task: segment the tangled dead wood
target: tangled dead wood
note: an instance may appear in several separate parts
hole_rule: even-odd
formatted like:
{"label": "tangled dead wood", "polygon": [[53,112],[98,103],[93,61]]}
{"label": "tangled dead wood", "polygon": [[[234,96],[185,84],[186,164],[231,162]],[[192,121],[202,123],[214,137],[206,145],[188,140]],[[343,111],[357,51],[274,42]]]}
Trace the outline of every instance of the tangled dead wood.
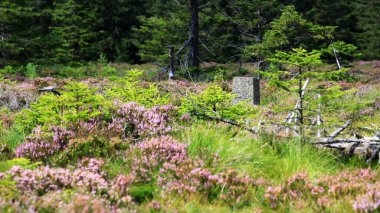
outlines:
{"label": "tangled dead wood", "polygon": [[369,163],[375,159],[376,157],[379,158],[380,146],[380,139],[379,135],[373,137],[351,138],[336,138],[348,127],[352,124],[352,121],[347,121],[345,124],[332,133],[329,137],[323,138],[319,138],[315,143],[318,147],[322,147],[334,149],[337,149],[345,153],[349,156],[356,155],[367,158],[367,163]]}

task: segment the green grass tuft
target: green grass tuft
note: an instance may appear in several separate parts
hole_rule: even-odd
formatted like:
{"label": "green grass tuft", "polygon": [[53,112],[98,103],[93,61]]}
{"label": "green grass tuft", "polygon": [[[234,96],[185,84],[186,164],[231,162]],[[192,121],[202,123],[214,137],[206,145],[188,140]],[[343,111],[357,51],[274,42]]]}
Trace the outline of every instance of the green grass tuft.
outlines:
{"label": "green grass tuft", "polygon": [[[228,126],[216,125],[204,122],[200,122],[191,126],[178,137],[189,144],[189,155],[194,158],[199,158],[206,162],[213,162],[213,155],[218,155],[219,161],[214,169],[218,171],[228,168],[236,169],[242,173],[252,175],[255,177],[262,177],[275,182],[281,182],[299,172],[306,172],[312,177],[317,177],[323,175],[332,173],[343,168],[343,162],[336,153],[327,150],[323,150],[316,148],[310,144],[306,144],[301,146],[297,138],[291,139],[281,139],[270,135],[266,135],[256,138],[249,133],[238,133],[235,129]],[[351,162],[352,166],[358,163]]]}

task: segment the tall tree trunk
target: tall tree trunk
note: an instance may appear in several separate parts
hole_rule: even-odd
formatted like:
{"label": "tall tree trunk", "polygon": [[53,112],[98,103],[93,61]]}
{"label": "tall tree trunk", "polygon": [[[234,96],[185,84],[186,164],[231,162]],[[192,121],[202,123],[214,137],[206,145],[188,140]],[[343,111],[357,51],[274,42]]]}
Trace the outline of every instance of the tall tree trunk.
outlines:
{"label": "tall tree trunk", "polygon": [[191,20],[190,40],[190,44],[191,64],[192,68],[195,69],[195,73],[198,77],[199,73],[200,75],[199,70],[199,22],[199,11],[198,0],[190,0]]}
{"label": "tall tree trunk", "polygon": [[45,8],[46,12],[45,12],[44,16],[41,17],[42,26],[44,35],[48,35],[50,32],[50,27],[52,24],[52,15],[51,13],[54,7],[54,1],[52,0],[46,0],[45,3]]}

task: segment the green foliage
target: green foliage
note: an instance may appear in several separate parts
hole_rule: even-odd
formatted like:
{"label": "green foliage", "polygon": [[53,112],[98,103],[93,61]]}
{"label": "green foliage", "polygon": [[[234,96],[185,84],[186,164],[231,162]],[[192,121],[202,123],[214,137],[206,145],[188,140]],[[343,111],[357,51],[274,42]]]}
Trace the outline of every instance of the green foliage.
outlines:
{"label": "green foliage", "polygon": [[[0,4],[0,33],[0,67],[11,66],[23,66],[30,62],[41,65],[64,64],[75,64],[79,62],[96,61],[101,53],[111,62],[125,62],[158,61],[167,63],[167,55],[168,45],[174,45],[176,52],[188,40],[189,22],[190,18],[189,7],[187,1],[125,0],[115,0],[111,2],[100,0],[89,1],[69,0],[52,1],[2,0]],[[289,50],[294,47],[302,46],[307,49],[319,49],[329,45],[332,31],[336,31],[335,39],[356,44],[365,58],[376,59],[379,45],[376,39],[380,33],[376,16],[380,4],[359,0],[354,1],[342,0],[328,2],[321,0],[300,1],[258,0],[247,1],[243,0],[226,1],[222,0],[213,0],[206,3],[201,1],[199,20],[200,26],[200,50],[203,61],[213,61],[220,62],[241,60],[244,55],[262,59],[273,53],[275,49]],[[331,27],[321,27],[337,25],[336,30]],[[248,45],[248,51],[242,51]],[[186,54],[183,50],[181,57]]]}
{"label": "green foliage", "polygon": [[187,97],[183,99],[182,103],[179,110],[181,114],[187,114],[185,113],[196,114],[214,116],[221,118],[236,120],[244,116],[246,117],[253,113],[253,108],[249,106],[246,102],[242,102],[235,104],[233,104],[234,95],[225,91],[219,86],[215,85],[209,87],[200,94],[191,94]]}
{"label": "green foliage", "polygon": [[92,88],[83,83],[77,82],[70,82],[64,87],[65,91],[59,96],[50,93],[41,96],[38,101],[32,104],[29,109],[23,109],[20,115],[15,119],[20,123],[27,127],[29,131],[38,125],[65,125],[81,121],[86,121],[101,115],[107,115],[109,106],[104,97],[96,92],[97,88]]}
{"label": "green foliage", "polygon": [[161,95],[156,85],[152,83],[147,86],[142,86],[141,82],[141,78],[144,72],[139,70],[135,69],[127,72],[126,76],[118,80],[118,84],[111,88],[106,91],[106,95],[111,98],[122,101],[127,102],[132,101],[147,107],[152,107],[158,105],[164,105],[170,103],[169,94]]}
{"label": "green foliage", "polygon": [[139,185],[135,185],[131,187],[130,192],[133,199],[135,201],[139,203],[145,202],[154,198],[154,193],[156,190],[156,186],[152,184],[141,184]]}
{"label": "green foliage", "polygon": [[380,24],[378,18],[378,12],[380,8],[380,3],[378,0],[372,1],[358,0],[354,3],[355,8],[353,12],[353,16],[357,19],[357,23],[356,28],[357,31],[353,32],[353,36],[356,44],[359,48],[363,55],[366,59],[378,59],[380,50],[380,42],[378,38],[380,37]]}
{"label": "green foliage", "polygon": [[142,25],[138,28],[134,28],[135,43],[139,50],[138,54],[142,60],[149,62],[154,61],[164,62],[165,60],[168,61],[168,45],[177,45],[176,50],[183,43],[182,39],[188,34],[183,30],[187,24],[184,19],[173,17],[169,20],[163,18],[153,17],[149,18],[141,17]]}
{"label": "green foliage", "polygon": [[[16,187],[16,184],[12,181],[5,179],[0,179],[0,197],[4,200],[11,200],[15,199],[20,195],[19,192]],[[1,211],[5,211],[4,210],[3,208],[7,209],[7,207],[5,206],[1,206],[0,209]],[[7,210],[6,212],[8,212]],[[11,212],[10,210],[9,212]]]}
{"label": "green foliage", "polygon": [[335,28],[330,26],[323,26],[314,24],[310,22],[305,19],[296,11],[294,6],[288,6],[284,8],[280,17],[271,22],[271,29],[264,34],[262,42],[258,44],[254,44],[246,47],[245,51],[247,55],[255,57],[261,59],[265,59],[272,56],[276,50],[291,50],[292,48],[301,47],[308,49],[312,49],[318,40],[332,39]]}
{"label": "green foliage", "polygon": [[108,60],[105,54],[101,53],[97,61],[97,63],[103,65],[108,64]]}
{"label": "green foliage", "polygon": [[40,162],[34,163],[32,163],[29,159],[21,158],[13,158],[15,159],[4,161],[0,161],[0,172],[5,172],[12,168],[14,166],[19,166],[26,169],[34,169],[40,165],[41,164]]}
{"label": "green foliage", "polygon": [[314,51],[309,52],[306,50],[302,48],[295,48],[290,51],[291,52],[276,51],[276,53],[273,58],[268,59],[270,60],[270,61],[275,63],[288,65],[291,68],[302,68],[302,69],[314,67],[323,63],[320,59],[320,54],[319,52],[314,50]]}
{"label": "green foliage", "polygon": [[5,130],[5,129],[1,132],[0,133],[2,133],[0,136],[0,144],[5,144],[9,149],[13,150],[22,143],[26,135],[26,133],[24,127],[24,126],[19,123],[14,123],[10,128]]}
{"label": "green foliage", "polygon": [[[237,133],[238,130],[230,127],[225,127],[218,125],[211,125],[208,123],[198,122],[181,134],[180,139],[189,143],[189,154],[195,159],[201,159],[205,162],[210,162],[213,169],[220,170],[224,168],[232,168],[244,173],[252,175],[255,177],[263,177],[268,180],[280,183],[298,172],[308,172],[311,176],[316,177],[336,171],[338,171],[345,165],[332,153],[325,150],[320,150],[307,143],[301,147],[296,139],[281,139],[271,135],[263,134],[256,140],[251,137],[249,133]],[[217,155],[217,161],[214,160]]]}
{"label": "green foliage", "polygon": [[13,66],[8,65],[8,66],[3,67],[5,68],[0,69],[0,76],[7,75],[11,75],[16,74],[17,70],[12,67]]}
{"label": "green foliage", "polygon": [[[308,71],[305,69],[310,69],[321,64],[322,64],[319,51],[313,51],[309,52],[302,48],[293,48],[291,52],[276,51],[274,57],[267,59],[276,64],[281,65],[285,65],[289,71],[277,71],[273,65],[271,70],[260,72],[260,74],[266,77],[270,77],[269,84],[277,86],[288,91],[298,92],[300,88],[293,89],[292,85],[294,85],[301,79],[312,76],[320,76],[324,73]],[[293,72],[296,77],[292,80],[284,81],[281,76],[288,75]]]}
{"label": "green foliage", "polygon": [[60,63],[70,63],[73,61],[80,61],[84,59],[95,59],[98,55],[100,51],[100,45],[98,40],[101,32],[96,30],[99,23],[100,25],[96,8],[96,4],[90,4],[90,3],[72,0],[68,0],[66,1],[58,2],[54,5],[54,9],[52,12],[53,19],[52,20],[56,24],[50,27],[51,33],[49,36],[52,48],[50,53],[46,56],[53,62]]}
{"label": "green foliage", "polygon": [[116,149],[109,141],[105,141],[108,139],[104,139],[93,137],[89,137],[91,138],[78,139],[66,149],[54,155],[47,160],[48,163],[55,166],[64,166],[69,164],[74,165],[78,163],[82,159],[86,157],[96,157],[109,158],[116,154]]}
{"label": "green foliage", "polygon": [[32,63],[28,63],[25,68],[25,76],[29,78],[34,78],[38,77],[37,68],[37,66]]}
{"label": "green foliage", "polygon": [[358,48],[354,45],[352,44],[348,44],[343,41],[339,41],[335,42],[332,42],[327,48],[323,49],[321,49],[321,53],[332,60],[335,60],[335,56],[334,51],[334,49],[336,53],[338,58],[340,59],[340,63],[344,63],[341,65],[345,65],[347,66],[349,62],[362,56],[362,54],[358,52]]}

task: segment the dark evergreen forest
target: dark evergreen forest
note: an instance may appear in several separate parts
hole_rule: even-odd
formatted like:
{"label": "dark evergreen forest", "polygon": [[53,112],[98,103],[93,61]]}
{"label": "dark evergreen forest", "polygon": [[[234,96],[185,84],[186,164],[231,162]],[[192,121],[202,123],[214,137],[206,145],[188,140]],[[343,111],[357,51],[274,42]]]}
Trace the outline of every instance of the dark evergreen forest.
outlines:
{"label": "dark evergreen forest", "polygon": [[[24,65],[30,63],[45,65],[56,64],[72,64],[98,60],[101,55],[113,62],[140,63],[168,61],[168,49],[173,46],[175,52],[180,51],[190,36],[192,11],[191,1],[183,0],[34,0],[0,0],[0,67]],[[199,47],[200,61],[210,61],[222,63],[244,61],[259,61],[263,53],[257,46],[274,43],[270,39],[280,42],[275,49],[286,49],[292,46],[302,47],[309,50],[327,48],[333,41],[340,41],[357,46],[363,60],[378,59],[380,50],[380,24],[379,20],[380,0],[339,0],[335,1],[319,0],[215,0],[208,1],[198,0]],[[309,31],[302,30],[298,37],[290,34],[298,33],[291,30],[301,24],[291,11],[282,20],[288,23],[276,28],[271,22],[279,18],[290,5],[309,23],[304,22],[306,29],[312,22],[314,28]],[[312,42],[306,38],[314,36],[319,27],[331,26],[330,31],[335,31],[330,35]],[[296,39],[281,44],[281,39],[291,36]]]}

